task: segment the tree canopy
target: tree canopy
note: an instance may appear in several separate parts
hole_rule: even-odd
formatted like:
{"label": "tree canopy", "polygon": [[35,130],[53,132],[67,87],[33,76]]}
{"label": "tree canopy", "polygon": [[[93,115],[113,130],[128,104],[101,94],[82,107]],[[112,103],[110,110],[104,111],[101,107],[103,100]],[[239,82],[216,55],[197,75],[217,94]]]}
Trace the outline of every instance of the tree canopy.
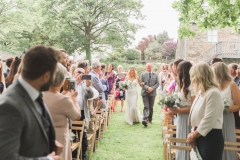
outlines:
{"label": "tree canopy", "polygon": [[178,33],[179,31],[179,38],[195,36],[196,33],[192,30],[191,29],[191,23],[196,23],[198,27],[200,30],[216,28],[233,27],[234,27],[236,31],[240,22],[240,0],[182,0],[178,1],[173,2],[173,8],[174,8],[180,13],[179,18],[179,20],[181,24]]}
{"label": "tree canopy", "polygon": [[[0,10],[2,6],[8,13],[2,14],[0,11],[0,25],[1,27],[0,46],[2,50],[21,51],[33,45],[40,44],[49,45],[64,49],[71,53],[77,50],[80,52],[85,51],[87,59],[91,60],[91,53],[95,51],[104,51],[102,46],[110,45],[116,48],[122,48],[130,45],[132,39],[134,39],[134,35],[138,29],[142,27],[141,25],[131,22],[130,23],[130,18],[137,19],[145,19],[141,12],[143,5],[140,0],[78,0],[80,1],[70,0],[65,1],[61,0],[50,1],[48,0],[31,0],[27,1],[21,0],[4,0],[0,2]],[[10,17],[18,17],[9,24],[11,28],[1,25],[4,22]],[[9,6],[7,8],[3,6]]]}

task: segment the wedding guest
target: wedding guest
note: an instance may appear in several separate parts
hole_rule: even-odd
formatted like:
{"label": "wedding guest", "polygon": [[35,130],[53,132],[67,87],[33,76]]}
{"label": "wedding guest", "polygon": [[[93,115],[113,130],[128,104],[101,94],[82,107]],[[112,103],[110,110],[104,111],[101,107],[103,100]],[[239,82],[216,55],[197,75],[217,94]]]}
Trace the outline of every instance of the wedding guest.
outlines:
{"label": "wedding guest", "polygon": [[47,106],[49,110],[52,117],[55,130],[56,134],[56,140],[60,142],[64,147],[64,149],[60,156],[62,160],[71,160],[72,158],[70,139],[68,121],[68,117],[72,120],[79,120],[80,118],[80,109],[76,101],[77,92],[73,91],[70,91],[70,97],[66,95],[68,91],[63,91],[61,95],[60,90],[64,84],[66,72],[68,71],[66,69],[62,64],[58,63],[55,78],[52,83],[49,90],[43,94],[43,99]]}
{"label": "wedding guest", "polygon": [[115,97],[112,108],[110,109],[114,112],[116,112],[115,108],[116,106],[118,101],[121,101],[121,112],[124,112],[124,108],[125,94],[125,90],[121,89],[120,87],[119,89],[119,84],[120,82],[125,80],[125,77],[120,77],[119,75],[123,72],[123,68],[120,64],[117,68],[118,72],[116,76],[115,83],[114,81],[115,87],[114,91]]}
{"label": "wedding guest", "polygon": [[74,77],[74,72],[77,67],[77,65],[73,64],[72,66],[71,64],[70,71],[71,77]]}
{"label": "wedding guest", "polygon": [[50,47],[42,46],[33,46],[26,53],[23,60],[23,69],[21,75],[16,82],[11,85],[3,94],[0,99],[0,143],[0,158],[6,160],[26,160],[30,159],[43,160],[59,160],[60,158],[58,155],[62,153],[63,148],[61,144],[55,140],[55,131],[53,126],[52,119],[42,99],[41,92],[48,91],[56,72],[56,68],[58,59],[56,50]]}
{"label": "wedding guest", "polygon": [[11,65],[9,74],[8,75],[5,80],[6,84],[6,88],[12,84],[14,77],[18,70],[18,68],[21,62],[21,59],[19,57],[15,57]]}
{"label": "wedding guest", "polygon": [[58,52],[59,54],[59,62],[65,67],[67,67],[67,54],[66,50],[62,49],[57,50],[60,52]]}
{"label": "wedding guest", "polygon": [[21,61],[21,63],[19,65],[18,70],[14,77],[13,82],[16,81],[21,74],[23,65],[22,64],[23,61]]}
{"label": "wedding guest", "polygon": [[102,98],[105,98],[106,101],[108,98],[108,93],[109,87],[108,82],[105,78],[104,80],[103,72],[101,71],[100,70],[99,77],[100,80],[103,86],[104,84],[106,86],[106,90],[105,90],[103,95]]}
{"label": "wedding guest", "polygon": [[109,93],[112,94],[114,93],[114,84],[116,76],[114,72],[114,65],[113,64],[109,64],[108,66],[108,70],[107,74],[105,78],[108,80],[109,88]]}
{"label": "wedding guest", "polygon": [[158,76],[159,78],[159,85],[160,83],[159,88],[159,93],[160,97],[162,93],[163,95],[163,90],[165,83],[166,77],[167,79],[168,74],[170,74],[168,71],[168,65],[164,64],[162,67],[162,68]]}
{"label": "wedding guest", "polygon": [[79,68],[83,68],[85,72],[85,74],[89,74],[91,70],[88,62],[86,61],[82,61],[80,62],[79,62],[77,67]]}
{"label": "wedding guest", "polygon": [[[225,105],[230,107],[225,107],[223,114],[223,128],[222,128],[224,140],[227,141],[236,142],[235,121],[233,113],[240,110],[240,93],[237,86],[235,82],[232,81],[232,78],[229,73],[228,68],[226,64],[222,62],[217,62],[212,65],[213,71],[214,71],[215,79],[217,82],[219,86],[223,99],[226,99],[227,101]],[[223,153],[222,160],[228,160],[226,159],[233,160],[238,159],[236,151],[230,151],[224,150]]]}
{"label": "wedding guest", "polygon": [[8,58],[6,60],[6,69],[4,73],[4,77],[6,78],[9,73],[11,64],[12,64],[14,58],[12,57]]}
{"label": "wedding guest", "polygon": [[188,133],[187,142],[194,148],[196,145],[203,160],[221,160],[223,152],[224,144],[224,140],[222,131],[223,119],[223,115],[224,105],[223,98],[221,94],[217,84],[214,79],[214,75],[212,70],[207,63],[201,62],[196,64],[190,69],[190,73],[191,83],[193,87],[195,93],[198,93],[194,101],[190,111],[189,120],[191,126],[193,126],[193,132],[189,134]]}
{"label": "wedding guest", "polygon": [[[177,76],[178,92],[177,90],[178,98],[178,103],[176,109],[175,107],[172,111],[168,110],[170,115],[175,114],[177,114],[177,121],[176,127],[177,125],[177,130],[176,137],[179,138],[185,139],[187,136],[189,132],[190,134],[191,129],[188,123],[189,114],[193,100],[194,100],[195,96],[190,80],[190,76],[189,72],[192,66],[192,64],[188,61],[183,61],[178,64],[177,71]],[[178,150],[177,149],[175,159],[178,160],[190,160],[190,151]],[[176,145],[186,146],[187,145],[183,144],[180,143]]]}
{"label": "wedding guest", "polygon": [[103,84],[105,84],[107,88],[104,92],[105,96],[105,99],[108,100],[109,89],[109,85],[107,80],[105,78],[105,73],[107,76],[106,68],[106,64],[102,63],[101,66],[101,68],[102,80],[101,80]]}
{"label": "wedding guest", "polygon": [[2,60],[0,57],[0,93],[1,95],[6,88],[5,85],[5,80],[3,72]]}
{"label": "wedding guest", "polygon": [[228,69],[231,76],[233,80],[237,85],[239,81],[239,79],[237,76],[237,72],[238,66],[236,63],[232,63],[228,65]]}
{"label": "wedding guest", "polygon": [[214,63],[218,62],[222,62],[224,61],[220,58],[218,58],[216,57],[212,59],[210,63],[210,65],[211,67]]}

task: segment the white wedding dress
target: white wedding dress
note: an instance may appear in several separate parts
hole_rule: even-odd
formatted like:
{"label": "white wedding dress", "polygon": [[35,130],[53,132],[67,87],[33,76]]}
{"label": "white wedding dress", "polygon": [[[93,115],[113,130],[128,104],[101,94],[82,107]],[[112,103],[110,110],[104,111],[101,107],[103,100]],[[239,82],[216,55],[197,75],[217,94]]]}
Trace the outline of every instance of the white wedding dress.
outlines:
{"label": "white wedding dress", "polygon": [[126,107],[125,112],[126,110],[126,122],[131,125],[133,125],[133,123],[136,123],[141,122],[142,118],[142,117],[139,110],[137,106],[138,97],[137,86],[138,83],[136,79],[132,81],[132,87],[125,91],[126,97],[125,96]]}

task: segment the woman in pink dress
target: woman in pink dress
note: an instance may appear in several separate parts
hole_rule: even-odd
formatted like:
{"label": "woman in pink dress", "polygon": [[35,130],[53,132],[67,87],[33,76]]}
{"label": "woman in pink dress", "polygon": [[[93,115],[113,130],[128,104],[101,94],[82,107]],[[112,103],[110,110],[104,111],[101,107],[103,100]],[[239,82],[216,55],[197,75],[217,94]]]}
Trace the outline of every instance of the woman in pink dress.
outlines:
{"label": "woman in pink dress", "polygon": [[[62,64],[58,63],[58,67],[56,75],[50,88],[49,91],[45,92],[43,96],[43,99],[47,106],[50,112],[53,121],[56,134],[56,140],[61,143],[64,147],[64,149],[60,156],[62,160],[71,160],[72,158],[71,148],[70,144],[70,140],[68,122],[68,118],[72,120],[79,120],[80,118],[80,109],[76,102],[76,98],[77,92],[73,91],[67,92],[69,91],[63,91],[61,95],[60,90],[61,89],[65,81],[66,69]],[[70,97],[65,95],[68,93]]]}

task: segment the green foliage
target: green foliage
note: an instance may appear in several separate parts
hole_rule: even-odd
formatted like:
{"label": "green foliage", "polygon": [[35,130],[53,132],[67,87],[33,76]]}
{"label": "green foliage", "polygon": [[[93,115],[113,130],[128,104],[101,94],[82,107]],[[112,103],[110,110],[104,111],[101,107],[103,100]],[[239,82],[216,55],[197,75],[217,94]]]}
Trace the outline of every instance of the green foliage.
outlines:
{"label": "green foliage", "polygon": [[2,0],[0,3],[0,24],[1,28],[0,35],[0,49],[6,51],[17,51],[17,52],[25,50],[33,45],[40,44],[54,46],[58,48],[64,48],[69,53],[76,51],[81,52],[85,50],[90,61],[92,51],[103,51],[103,46],[107,44],[117,48],[122,48],[128,46],[133,38],[137,30],[142,27],[140,24],[129,22],[129,18],[139,19],[140,20],[144,18],[141,12],[142,4],[140,0],[81,0],[77,1],[73,0],[65,0],[67,1],[59,0],[52,1],[46,0]]}
{"label": "green foliage", "polygon": [[129,60],[139,60],[140,58],[140,53],[141,55],[140,51],[139,51],[135,49],[128,49],[124,51],[124,54],[126,58],[124,59]]}
{"label": "green foliage", "polygon": [[173,4],[173,8],[174,8],[180,13],[179,18],[181,25],[178,32],[179,32],[179,38],[195,36],[197,34],[192,30],[191,29],[191,23],[193,22],[197,24],[198,25],[198,29],[202,30],[215,28],[234,27],[236,31],[238,26],[240,22],[240,1],[238,0],[225,0],[221,1],[217,0],[185,0],[181,1],[175,1]]}

